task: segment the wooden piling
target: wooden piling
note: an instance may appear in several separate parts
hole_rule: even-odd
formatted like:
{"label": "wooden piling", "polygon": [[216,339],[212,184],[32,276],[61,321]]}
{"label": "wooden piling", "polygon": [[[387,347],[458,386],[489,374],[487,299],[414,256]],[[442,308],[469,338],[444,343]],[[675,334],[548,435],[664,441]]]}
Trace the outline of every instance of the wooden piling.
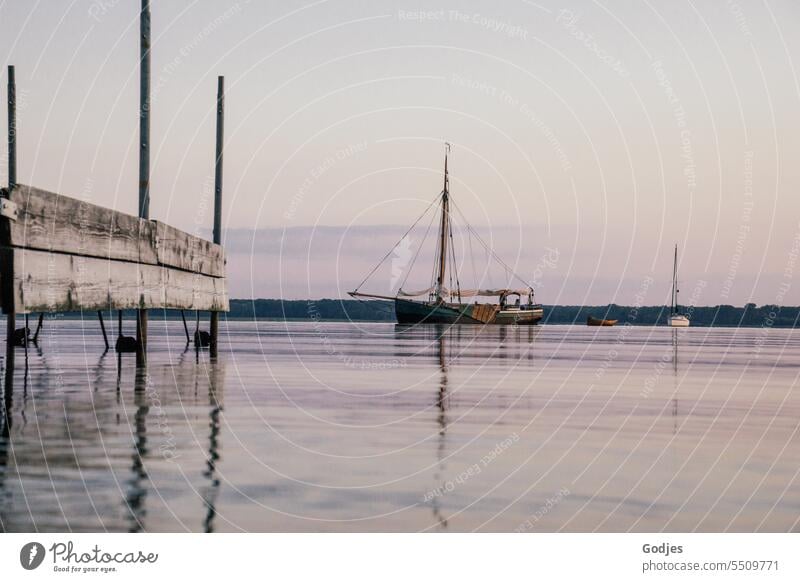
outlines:
{"label": "wooden piling", "polygon": [[[9,192],[16,184],[16,100],[15,69],[14,65],[8,65],[8,162]],[[6,348],[5,366],[6,372],[6,390],[11,390],[13,382],[15,349],[14,344],[14,337],[16,320],[15,305],[4,305],[7,321]]]}
{"label": "wooden piling", "polygon": [[[218,76],[216,132],[215,188],[214,220],[213,229],[213,242],[221,245],[222,201],[223,162],[224,118],[224,76]],[[210,357],[217,357],[218,351],[219,312],[213,311],[210,317]]]}
{"label": "wooden piling", "polygon": [[185,310],[181,309],[183,310],[180,311],[183,323],[185,334],[187,347],[190,344],[191,340],[185,315]]}
{"label": "wooden piling", "polygon": [[8,69],[8,178],[9,188],[13,188],[17,183],[16,129],[16,98],[15,67],[9,64]]}
{"label": "wooden piling", "polygon": [[36,330],[33,337],[33,343],[38,346],[38,340],[39,334],[42,328],[43,324],[44,313],[40,311],[38,318]]}
{"label": "wooden piling", "polygon": [[102,311],[98,310],[97,312],[102,332],[105,345],[105,349],[106,353],[109,350],[110,346],[107,335],[104,322]]}
{"label": "wooden piling", "polygon": [[[149,0],[142,0],[140,18],[140,131],[139,164],[139,217],[149,219],[150,141],[150,46],[151,39],[150,12],[150,5]],[[137,349],[136,354],[137,366],[146,365],[147,338],[148,324],[148,313],[146,309],[138,309],[137,314],[137,324],[136,329]]]}

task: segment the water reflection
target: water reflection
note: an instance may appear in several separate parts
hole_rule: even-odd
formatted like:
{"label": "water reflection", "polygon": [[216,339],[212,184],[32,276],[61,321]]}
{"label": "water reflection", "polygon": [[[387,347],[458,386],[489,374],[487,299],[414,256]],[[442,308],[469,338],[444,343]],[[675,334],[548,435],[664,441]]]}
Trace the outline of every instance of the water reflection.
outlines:
{"label": "water reflection", "polygon": [[9,469],[9,458],[11,421],[11,416],[10,412],[13,405],[13,391],[7,387],[4,381],[4,386],[2,408],[0,411],[0,532],[4,532],[8,531],[5,523],[3,508],[6,507],[9,501],[6,489],[6,482]]}
{"label": "water reflection", "polygon": [[[172,512],[164,497],[165,484],[175,485],[172,491],[189,491],[202,505],[202,512],[196,511],[196,527],[209,532],[217,529],[221,454],[223,398],[225,374],[223,361],[201,358],[199,366],[193,354],[176,354],[174,360],[167,350],[155,351],[148,369],[136,369],[133,357],[116,358],[99,350],[90,360],[81,343],[73,340],[61,342],[48,337],[39,349],[29,350],[30,370],[22,367],[23,353],[17,353],[17,370],[9,370],[9,382],[4,382],[0,404],[0,531],[136,531],[184,529],[184,517]],[[195,436],[205,434],[205,442]]]}
{"label": "water reflection", "polygon": [[137,369],[135,378],[134,395],[134,401],[136,408],[134,419],[135,432],[133,436],[134,441],[130,477],[127,482],[127,491],[125,500],[129,532],[139,532],[144,530],[144,519],[146,515],[145,503],[147,496],[147,486],[148,476],[145,467],[145,459],[148,453],[147,428],[147,417],[150,410],[147,391],[148,375],[146,369]]}
{"label": "water reflection", "polygon": [[206,468],[203,472],[203,476],[209,481],[204,496],[204,502],[207,509],[203,524],[203,532],[210,533],[214,531],[214,521],[217,514],[216,503],[219,493],[221,479],[217,473],[217,467],[220,460],[220,427],[221,415],[223,410],[222,401],[224,370],[223,363],[214,358],[209,367],[208,395],[210,408],[209,417],[209,444]]}
{"label": "water reflection", "polygon": [[[438,371],[437,390],[435,394],[437,440],[435,469],[432,476],[433,482],[424,496],[432,511],[436,530],[442,531],[449,530],[450,522],[443,509],[444,503],[452,485],[449,479],[447,461],[452,452],[448,450],[448,429],[451,421],[452,393],[449,383],[450,368],[462,363],[471,364],[470,360],[478,360],[477,365],[481,366],[490,361],[494,363],[502,362],[510,366],[518,366],[521,361],[534,362],[536,338],[541,328],[534,326],[444,325],[438,324],[420,324],[410,325],[398,324],[394,326],[395,348],[394,357],[400,359],[411,354],[415,357],[427,357],[430,353]],[[416,349],[410,349],[408,344],[417,345]]]}
{"label": "water reflection", "polygon": [[[445,490],[446,467],[445,462],[447,445],[446,440],[446,435],[448,423],[447,412],[449,408],[448,375],[445,336],[448,330],[437,325],[435,331],[438,362],[440,373],[439,389],[436,401],[438,412],[437,418],[439,439],[438,440],[437,455],[438,461],[437,470],[434,474],[434,480],[443,483],[436,487],[441,491]],[[432,502],[433,515],[439,530],[447,530],[448,524],[447,519],[443,514],[441,509],[438,495],[434,495]]]}
{"label": "water reflection", "polygon": [[[226,384],[223,364],[184,349],[180,320],[172,327],[180,345],[153,332],[148,377],[136,373],[133,356],[123,356],[119,376],[113,352],[102,358],[103,342],[98,329],[86,334],[72,322],[59,323],[54,337],[43,331],[42,354],[31,348],[29,375],[23,373],[23,350],[18,350],[14,390],[4,391],[0,419],[0,528],[4,531],[308,531],[423,530],[470,531],[488,522],[492,530],[513,531],[553,492],[569,483],[570,495],[538,521],[539,531],[755,530],[790,531],[794,526],[800,493],[792,484],[799,461],[796,442],[800,394],[795,388],[800,340],[795,333],[776,331],[766,344],[759,331],[630,328],[624,340],[577,326],[530,328],[465,326],[455,327],[328,324],[323,330],[337,351],[321,345],[317,326],[259,323],[237,323],[228,329],[237,351],[221,354],[236,382]],[[457,480],[457,471],[474,463],[514,433],[529,442],[505,449],[479,477]],[[672,433],[673,463],[658,462]],[[619,354],[598,380],[598,370],[612,348]],[[764,486],[754,490],[751,469],[761,467]],[[403,365],[349,367],[343,361]],[[721,500],[709,510],[708,498]],[[734,454],[719,455],[727,445]]]}
{"label": "water reflection", "polygon": [[678,369],[678,352],[679,342],[678,329],[674,328],[672,331],[672,338],[673,354],[672,358],[673,362],[673,370],[674,386],[672,402],[673,431],[673,435],[676,435],[678,430],[678,392],[679,388]]}

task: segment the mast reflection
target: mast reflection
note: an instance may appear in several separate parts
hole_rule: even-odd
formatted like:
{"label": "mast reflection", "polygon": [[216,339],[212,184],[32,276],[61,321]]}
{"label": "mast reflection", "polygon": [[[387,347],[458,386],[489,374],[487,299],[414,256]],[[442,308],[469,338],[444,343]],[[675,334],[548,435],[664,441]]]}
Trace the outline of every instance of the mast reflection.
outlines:
{"label": "mast reflection", "polygon": [[[438,467],[434,475],[434,480],[441,483],[444,491],[446,468],[444,460],[446,456],[446,435],[448,423],[447,411],[449,410],[448,369],[446,351],[445,335],[448,331],[448,327],[436,325],[436,337],[437,354],[440,372],[440,382],[436,402],[438,410],[437,421],[439,429],[439,435],[437,451]],[[447,530],[448,522],[441,509],[438,496],[434,496],[432,500],[432,511],[439,530]]]}
{"label": "mast reflection", "polygon": [[672,406],[673,428],[673,435],[677,434],[678,406],[678,354],[679,341],[678,338],[678,329],[673,327],[672,332],[673,362],[674,379],[675,385],[673,393]]}

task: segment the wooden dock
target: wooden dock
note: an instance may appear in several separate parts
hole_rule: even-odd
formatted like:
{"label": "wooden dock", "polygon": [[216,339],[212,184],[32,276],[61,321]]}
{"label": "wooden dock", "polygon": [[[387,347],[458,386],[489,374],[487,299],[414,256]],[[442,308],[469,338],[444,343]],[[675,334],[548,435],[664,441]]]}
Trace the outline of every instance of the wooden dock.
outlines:
{"label": "wooden dock", "polygon": [[[131,215],[17,182],[16,80],[14,66],[8,66],[8,187],[0,189],[0,306],[7,319],[5,368],[7,381],[14,372],[14,347],[26,347],[39,336],[29,337],[28,314],[39,313],[39,327],[44,313],[73,312],[98,312],[101,328],[109,348],[102,311],[119,310],[117,352],[136,351],[138,365],[146,365],[147,337],[147,309],[182,310],[197,312],[196,348],[209,347],[212,356],[217,356],[219,313],[229,310],[225,273],[225,255],[221,243],[221,219],[224,104],[224,77],[218,77],[216,104],[215,198],[212,242],[150,218],[150,1],[142,0],[140,16],[140,93],[138,215]],[[122,338],[122,310],[137,309],[136,338]],[[199,329],[199,312],[211,312],[209,333]],[[23,329],[16,328],[16,315],[26,316]]]}
{"label": "wooden dock", "polygon": [[0,223],[0,254],[3,258],[0,276],[0,298],[4,311],[18,314],[158,308],[209,311],[228,311],[228,299],[225,288],[225,257],[221,246],[189,234],[161,222],[140,218],[28,186],[18,185],[0,192],[6,200],[6,207]]}

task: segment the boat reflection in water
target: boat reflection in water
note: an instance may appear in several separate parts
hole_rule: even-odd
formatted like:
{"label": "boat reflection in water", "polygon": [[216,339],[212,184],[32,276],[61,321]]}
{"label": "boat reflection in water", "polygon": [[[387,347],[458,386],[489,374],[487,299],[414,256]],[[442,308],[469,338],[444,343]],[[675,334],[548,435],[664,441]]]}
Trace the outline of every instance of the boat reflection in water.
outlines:
{"label": "boat reflection in water", "polygon": [[[428,530],[447,531],[449,525],[448,516],[444,506],[452,506],[451,512],[458,512],[458,502],[448,503],[448,497],[456,494],[456,487],[464,475],[462,470],[455,468],[451,471],[448,466],[448,459],[463,452],[463,444],[451,450],[448,444],[448,430],[451,426],[451,409],[458,386],[451,386],[449,378],[451,363],[458,361],[459,365],[471,365],[470,360],[479,366],[494,358],[500,361],[508,360],[508,365],[523,361],[534,361],[535,338],[540,329],[532,326],[515,326],[493,327],[428,324],[416,325],[396,324],[395,336],[398,347],[410,342],[424,342],[425,350],[438,369],[438,380],[432,401],[435,406],[435,428],[437,436],[435,469],[432,474],[432,486],[421,495],[423,500],[431,509],[435,523]],[[401,359],[409,352],[395,353],[396,359]]]}

